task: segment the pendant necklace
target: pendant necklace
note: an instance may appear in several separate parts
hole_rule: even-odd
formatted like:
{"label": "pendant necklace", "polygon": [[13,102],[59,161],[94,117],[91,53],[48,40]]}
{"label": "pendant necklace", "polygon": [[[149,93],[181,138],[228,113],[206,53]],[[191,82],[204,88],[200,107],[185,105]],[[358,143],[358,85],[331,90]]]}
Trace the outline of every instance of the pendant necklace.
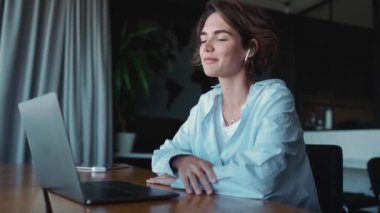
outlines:
{"label": "pendant necklace", "polygon": [[231,125],[235,123],[236,123],[236,121],[233,115],[233,111],[232,113],[227,113],[227,111],[226,107],[224,107],[222,106],[223,117],[224,117],[226,124]]}

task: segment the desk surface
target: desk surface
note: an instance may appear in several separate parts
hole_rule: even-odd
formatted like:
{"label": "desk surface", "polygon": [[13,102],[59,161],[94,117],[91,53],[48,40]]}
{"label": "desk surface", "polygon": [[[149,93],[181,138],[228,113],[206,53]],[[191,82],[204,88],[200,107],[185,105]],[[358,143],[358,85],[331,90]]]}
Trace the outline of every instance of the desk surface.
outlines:
{"label": "desk surface", "polygon": [[[241,213],[246,212],[257,212],[274,213],[278,212],[285,213],[305,213],[309,211],[294,208],[274,202],[215,195],[210,196],[204,195],[199,196],[193,195],[189,195],[182,191],[175,191],[181,194],[178,198],[152,201],[143,201],[130,203],[110,204],[105,205],[85,206],[76,203],[54,194],[49,193],[53,210],[53,212],[100,212],[104,213],[109,212],[171,212],[237,212]],[[8,212],[45,212],[45,205],[42,191],[36,179],[33,169],[30,165],[14,165],[0,164],[0,211],[5,210]],[[128,181],[136,184],[145,185],[145,180],[150,177],[154,176],[153,172],[135,167],[131,167],[123,169],[112,170],[105,173],[80,173],[81,180],[113,180]],[[170,187],[158,186],[153,187],[171,190]]]}

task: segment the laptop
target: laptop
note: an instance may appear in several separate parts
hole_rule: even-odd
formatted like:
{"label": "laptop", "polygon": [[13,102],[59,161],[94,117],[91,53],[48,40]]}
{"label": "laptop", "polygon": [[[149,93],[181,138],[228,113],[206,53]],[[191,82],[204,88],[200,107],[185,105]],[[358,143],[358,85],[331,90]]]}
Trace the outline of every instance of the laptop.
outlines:
{"label": "laptop", "polygon": [[69,138],[64,123],[60,107],[55,91],[47,94],[19,103],[19,109],[21,117],[21,121],[25,131],[30,149],[33,163],[37,178],[42,188],[46,189],[54,193],[84,205],[124,202],[160,199],[178,197],[177,193],[134,184],[122,181],[96,181],[80,182],[78,171],[77,171],[69,142]]}

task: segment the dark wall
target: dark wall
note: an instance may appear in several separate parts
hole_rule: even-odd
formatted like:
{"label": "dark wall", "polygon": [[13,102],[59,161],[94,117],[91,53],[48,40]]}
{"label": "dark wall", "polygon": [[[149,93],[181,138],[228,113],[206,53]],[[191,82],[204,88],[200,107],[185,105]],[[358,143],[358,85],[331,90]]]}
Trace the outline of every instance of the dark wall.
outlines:
{"label": "dark wall", "polygon": [[277,36],[278,40],[278,51],[276,60],[274,68],[269,77],[275,78],[279,78],[285,81],[293,93],[297,92],[296,91],[296,73],[295,64],[296,60],[295,41],[295,17],[291,15],[285,15],[284,13],[272,11],[267,10],[267,12],[273,20],[275,25],[275,32]]}
{"label": "dark wall", "polygon": [[375,112],[376,110],[375,117],[376,123],[379,124],[380,122],[380,71],[379,73],[380,67],[380,2],[377,0],[373,2],[373,22],[375,33],[375,40],[374,45],[376,49],[375,54],[375,71],[376,69],[375,76],[376,85],[375,88]]}
{"label": "dark wall", "polygon": [[296,18],[296,26],[295,31],[296,41],[295,45],[296,49],[297,86],[301,93],[309,95],[328,94],[334,97],[357,99],[373,99],[375,90],[374,71],[375,64],[374,55],[375,51],[374,38],[374,30],[363,28],[345,25],[303,17]]}
{"label": "dark wall", "polygon": [[319,20],[303,17],[297,17],[295,22],[296,80],[296,89],[298,105],[304,127],[314,129],[314,127],[307,126],[310,118],[315,116],[322,121],[322,126],[324,121],[324,113],[327,108],[332,108],[334,114],[333,129],[356,129],[377,128],[380,126],[375,118],[377,113],[375,105],[376,89],[376,62],[375,57],[376,53],[375,40],[375,31],[371,29],[334,23],[327,21]]}
{"label": "dark wall", "polygon": [[163,27],[172,29],[177,36],[180,49],[187,44],[190,39],[191,34],[191,30],[195,25],[201,12],[203,9],[205,0],[180,1],[168,0],[157,1],[151,0],[132,1],[118,0],[111,0],[110,3],[111,25],[112,41],[113,49],[117,49],[119,42],[119,36],[121,32],[123,24],[126,22],[132,31],[139,20],[155,20]]}

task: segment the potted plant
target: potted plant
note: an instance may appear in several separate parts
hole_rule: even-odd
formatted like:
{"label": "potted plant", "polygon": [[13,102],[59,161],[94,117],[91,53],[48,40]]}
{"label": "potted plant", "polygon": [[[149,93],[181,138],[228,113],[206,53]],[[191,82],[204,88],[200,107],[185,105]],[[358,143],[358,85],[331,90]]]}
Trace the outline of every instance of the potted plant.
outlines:
{"label": "potted plant", "polygon": [[[143,27],[136,30],[129,30],[125,24],[121,34],[120,47],[115,55],[114,76],[114,99],[115,119],[116,123],[115,127],[117,134],[115,138],[130,137],[128,133],[132,128],[133,122],[136,117],[137,99],[142,95],[148,99],[150,92],[150,79],[152,75],[158,75],[164,78],[171,72],[171,63],[175,58],[175,46],[170,31],[157,26],[151,27]],[[121,147],[120,143],[125,142],[117,142],[117,147]],[[122,152],[128,152],[119,150],[119,154]]]}

